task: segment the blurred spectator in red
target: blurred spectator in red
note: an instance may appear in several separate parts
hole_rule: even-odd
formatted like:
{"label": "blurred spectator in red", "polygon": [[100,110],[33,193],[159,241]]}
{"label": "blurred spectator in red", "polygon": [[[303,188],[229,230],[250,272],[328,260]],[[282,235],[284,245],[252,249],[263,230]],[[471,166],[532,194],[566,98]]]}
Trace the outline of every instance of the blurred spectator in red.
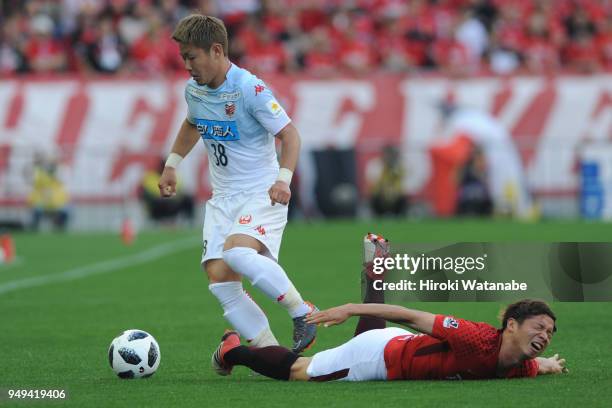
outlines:
{"label": "blurred spectator in red", "polygon": [[272,33],[267,29],[262,21],[252,16],[250,30],[240,33],[245,45],[244,52],[241,62],[247,69],[257,74],[276,74],[286,71],[290,64],[289,60],[282,43],[275,39]]}
{"label": "blurred spectator in red", "polygon": [[43,14],[39,14],[30,19],[30,28],[33,35],[28,42],[25,48],[25,53],[30,69],[35,72],[57,72],[66,69],[67,57],[63,42],[53,37],[54,23],[50,16]]}
{"label": "blurred spectator in red", "polygon": [[580,73],[593,73],[599,71],[601,67],[599,55],[593,35],[587,31],[582,31],[568,46],[565,50],[564,55],[565,61],[568,67]]}
{"label": "blurred spectator in red", "polygon": [[476,71],[477,66],[475,66],[469,50],[466,45],[460,42],[456,39],[456,31],[459,26],[460,22],[456,20],[445,35],[436,39],[433,44],[430,51],[430,57],[433,62],[435,67],[448,75],[461,77]]}
{"label": "blurred spectator in red", "polygon": [[323,2],[319,0],[306,2],[299,6],[299,16],[301,28],[304,32],[309,33],[314,29],[323,26],[329,26],[329,15],[323,7]]}
{"label": "blurred spectator in red", "polygon": [[338,34],[339,48],[337,57],[340,67],[349,73],[362,74],[370,72],[375,66],[375,62],[373,28],[372,20],[361,12],[357,11],[339,10],[334,16],[332,21],[333,29]]}
{"label": "blurred spectator in red", "polygon": [[275,39],[281,41],[286,40],[285,36],[286,30],[286,18],[288,11],[282,8],[281,0],[262,0],[260,13],[261,17],[261,21],[264,29],[270,33]]}
{"label": "blurred spectator in red", "polygon": [[407,40],[400,18],[385,17],[385,19],[381,21],[382,25],[376,40],[381,66],[387,70],[400,72],[416,68],[424,63],[426,58],[426,43],[419,40]]}
{"label": "blurred spectator in red", "polygon": [[440,6],[433,8],[427,5],[425,1],[421,0],[414,0],[416,1],[408,2],[406,12],[402,19],[402,23],[409,38],[416,40],[433,40],[438,33],[438,29],[446,30],[448,21],[442,22],[443,18],[449,16],[444,13],[444,8]]}
{"label": "blurred spectator in red", "polygon": [[560,61],[559,50],[553,41],[545,15],[539,11],[530,16],[527,26],[527,41],[525,49],[523,51],[526,68],[531,72],[540,74],[545,73],[550,74],[560,67]]}
{"label": "blurred spectator in red", "polygon": [[500,18],[494,23],[493,30],[495,34],[497,45],[505,49],[514,51],[519,55],[528,42],[523,19],[522,18],[521,11],[518,5],[513,2],[502,3],[500,7]]}
{"label": "blurred spectator in red", "polygon": [[170,31],[164,26],[160,15],[155,11],[148,14],[147,23],[148,29],[146,33],[136,40],[132,45],[130,51],[134,70],[139,73],[160,74],[169,71],[183,69],[183,65],[180,59],[178,47],[175,42],[171,40]]}
{"label": "blurred spectator in red", "polygon": [[329,30],[324,27],[319,27],[312,30],[309,37],[310,43],[304,57],[304,64],[306,72],[319,76],[326,76],[334,74],[336,71],[336,56],[329,34]]}
{"label": "blurred spectator in red", "polygon": [[590,73],[598,71],[601,66],[599,57],[600,55],[595,38],[596,31],[595,24],[588,13],[586,8],[576,4],[572,14],[567,18],[565,22],[567,33],[571,40],[567,45],[563,51],[563,56],[565,64],[572,69],[582,73]]}

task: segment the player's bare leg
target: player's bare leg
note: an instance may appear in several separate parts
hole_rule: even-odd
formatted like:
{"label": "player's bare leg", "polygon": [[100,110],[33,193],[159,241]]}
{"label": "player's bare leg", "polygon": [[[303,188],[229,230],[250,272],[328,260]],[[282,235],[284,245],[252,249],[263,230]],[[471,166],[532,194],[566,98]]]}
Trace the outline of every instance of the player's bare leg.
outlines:
{"label": "player's bare leg", "polygon": [[224,316],[231,325],[236,330],[254,346],[262,347],[279,344],[271,330],[266,316],[261,309],[248,295],[244,290],[241,283],[242,277],[236,273],[221,259],[212,259],[205,262],[204,267],[209,279],[209,289],[219,301],[224,311]]}
{"label": "player's bare leg", "polygon": [[[384,281],[384,274],[376,274],[373,270],[373,259],[376,257],[388,257],[390,248],[388,241],[379,235],[368,233],[364,238],[364,259],[362,274],[362,285],[363,303],[385,303],[384,291],[374,289],[374,282],[379,281]],[[386,327],[386,323],[384,319],[364,316],[360,317],[355,330],[354,337],[366,331],[376,329],[381,329]]]}
{"label": "player's bare leg", "polygon": [[318,309],[311,304],[303,300],[283,269],[278,263],[262,254],[267,250],[264,244],[255,238],[245,234],[235,234],[228,237],[225,243],[223,255],[225,261],[232,269],[250,280],[252,284],[273,300],[285,308],[293,320],[294,326],[293,339],[294,343],[292,348],[294,352],[299,353],[306,349],[314,342],[316,335],[316,325],[305,323],[305,317]]}
{"label": "player's bare leg", "polygon": [[204,269],[207,274],[210,284],[225,282],[229,282],[234,281],[241,282],[242,278],[239,274],[235,273],[222,259],[212,259],[205,262]]}
{"label": "player's bare leg", "polygon": [[310,380],[310,376],[307,373],[307,369],[310,364],[312,360],[312,357],[299,357],[291,367],[290,378],[288,378],[292,381],[306,381]]}

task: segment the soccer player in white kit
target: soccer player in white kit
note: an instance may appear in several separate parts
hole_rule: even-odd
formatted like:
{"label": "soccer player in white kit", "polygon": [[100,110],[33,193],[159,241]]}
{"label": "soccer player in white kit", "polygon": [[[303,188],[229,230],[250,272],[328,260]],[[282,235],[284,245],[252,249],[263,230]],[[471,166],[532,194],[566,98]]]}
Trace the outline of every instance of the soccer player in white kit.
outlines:
{"label": "soccer player in white kit", "polygon": [[[176,168],[201,137],[207,149],[213,195],[206,205],[203,233],[203,252],[201,261],[209,279],[209,289],[219,301],[230,324],[254,346],[262,347],[279,344],[270,329],[266,315],[243,289],[241,281],[243,276],[274,301],[286,308],[294,323],[293,350],[298,353],[312,344],[316,334],[316,325],[305,323],[305,316],[317,309],[312,304],[304,301],[277,261],[284,228],[287,222],[287,205],[291,196],[290,181],[298,159],[300,144],[299,134],[286,113],[267,86],[257,77],[229,62],[227,31],[222,21],[214,17],[195,14],[186,17],[178,23],[172,37],[179,45],[185,67],[192,77],[187,83],[185,90],[188,114],[179,131],[159,182],[160,194],[165,197],[174,196],[176,184]],[[275,137],[281,141],[280,167],[275,148]]]}

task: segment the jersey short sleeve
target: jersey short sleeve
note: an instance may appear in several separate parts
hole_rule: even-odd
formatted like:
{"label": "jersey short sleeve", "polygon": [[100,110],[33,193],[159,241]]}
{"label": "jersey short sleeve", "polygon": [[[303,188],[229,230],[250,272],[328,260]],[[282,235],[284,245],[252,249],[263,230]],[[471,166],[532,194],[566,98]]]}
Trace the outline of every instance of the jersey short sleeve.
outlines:
{"label": "jersey short sleeve", "polygon": [[245,104],[247,109],[255,118],[270,134],[275,135],[291,122],[291,120],[281,105],[277,100],[270,89],[266,86],[264,82],[255,77],[243,84],[243,92]]}
{"label": "jersey short sleeve", "polygon": [[485,323],[478,323],[462,319],[456,318],[452,316],[436,315],[432,332],[432,336],[448,342],[451,347],[458,357],[463,357],[471,355],[482,355],[491,351],[492,344],[491,339],[497,336],[497,330],[493,327]]}
{"label": "jersey short sleeve", "polygon": [[195,125],[196,122],[192,112],[191,113],[190,105],[190,101],[193,97],[188,93],[188,89],[190,85],[189,84],[185,87],[184,96],[187,103],[187,115],[186,119],[190,124]]}

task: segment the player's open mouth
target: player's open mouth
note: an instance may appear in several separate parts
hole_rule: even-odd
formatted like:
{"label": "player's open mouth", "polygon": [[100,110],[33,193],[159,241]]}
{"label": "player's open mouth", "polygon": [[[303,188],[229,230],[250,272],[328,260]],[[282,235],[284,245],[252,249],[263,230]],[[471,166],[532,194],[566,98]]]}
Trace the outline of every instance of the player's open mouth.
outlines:
{"label": "player's open mouth", "polygon": [[541,343],[537,342],[532,342],[531,345],[532,348],[538,353],[542,351],[544,347]]}

